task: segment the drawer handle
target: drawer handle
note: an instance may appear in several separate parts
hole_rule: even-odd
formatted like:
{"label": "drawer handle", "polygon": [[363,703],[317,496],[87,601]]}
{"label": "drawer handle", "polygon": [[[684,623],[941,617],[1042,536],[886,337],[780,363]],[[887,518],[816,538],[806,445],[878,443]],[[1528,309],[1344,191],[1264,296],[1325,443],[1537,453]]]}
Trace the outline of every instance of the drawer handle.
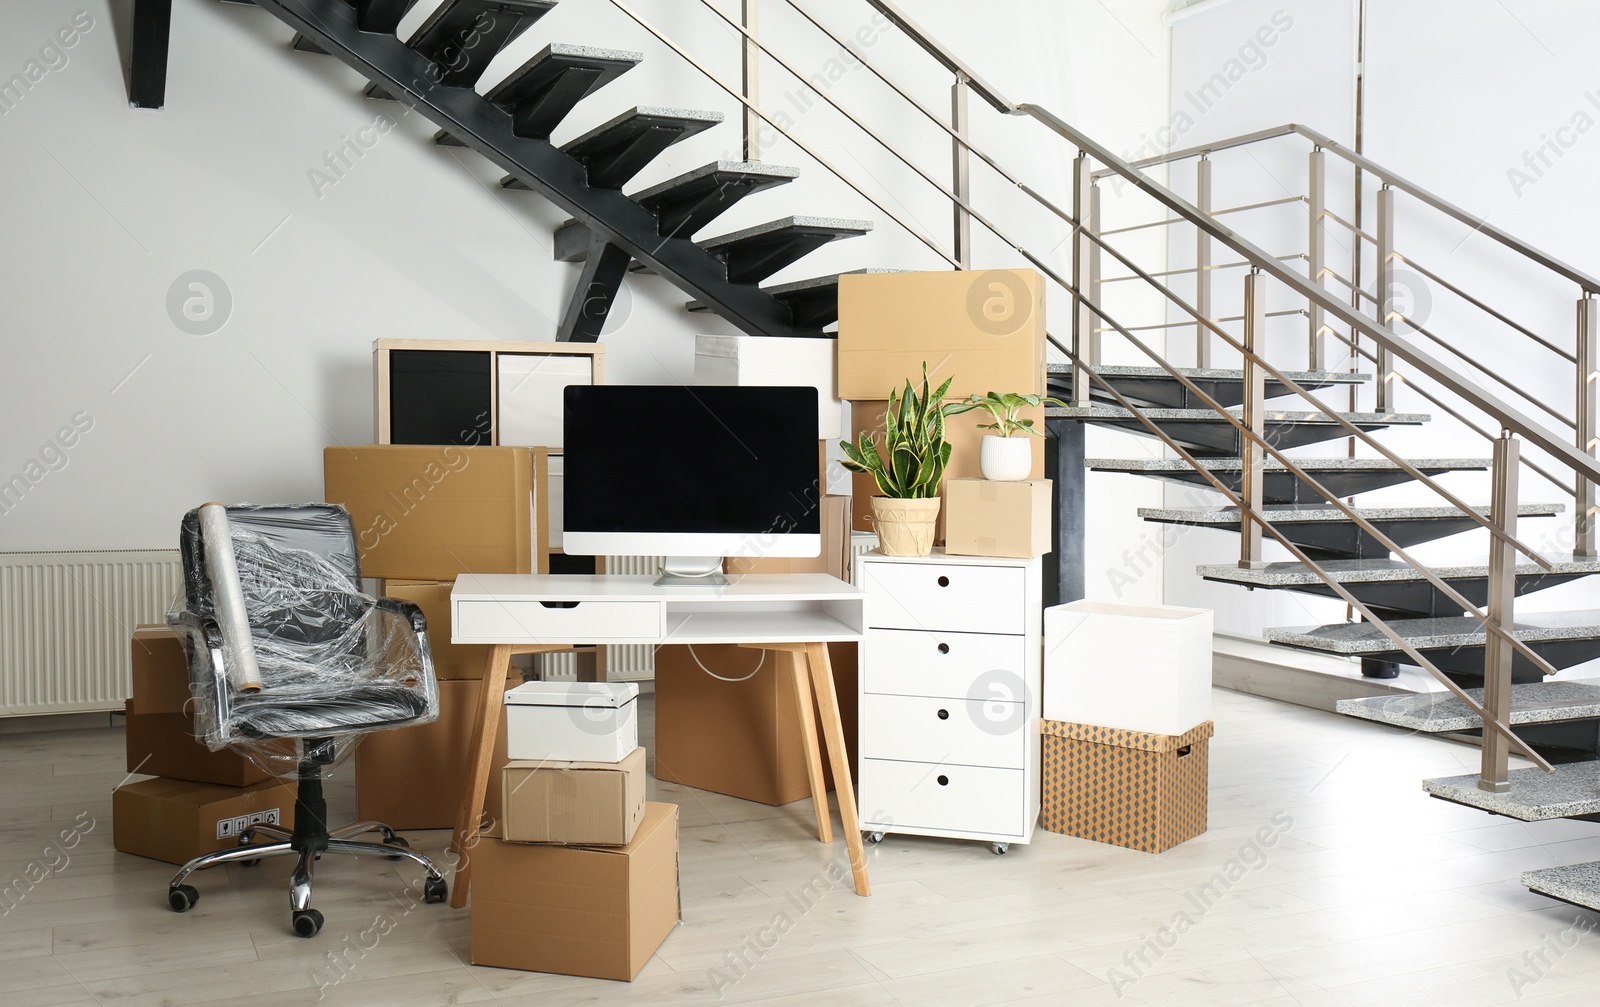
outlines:
{"label": "drawer handle", "polygon": [[937,711],[938,720],[947,720],[949,717],[949,712],[945,709],[941,709]]}
{"label": "drawer handle", "polygon": [[941,642],[937,645],[937,649],[940,654],[945,655],[949,653],[950,649],[948,643]]}
{"label": "drawer handle", "polygon": [[549,609],[574,609],[578,607],[581,602],[573,601],[540,601],[539,604],[543,607]]}
{"label": "drawer handle", "polygon": [[947,786],[949,783],[949,778],[944,775],[937,776],[937,783],[941,786]]}
{"label": "drawer handle", "polygon": [[943,587],[948,587],[950,582],[948,576],[941,575],[937,579],[938,586]]}

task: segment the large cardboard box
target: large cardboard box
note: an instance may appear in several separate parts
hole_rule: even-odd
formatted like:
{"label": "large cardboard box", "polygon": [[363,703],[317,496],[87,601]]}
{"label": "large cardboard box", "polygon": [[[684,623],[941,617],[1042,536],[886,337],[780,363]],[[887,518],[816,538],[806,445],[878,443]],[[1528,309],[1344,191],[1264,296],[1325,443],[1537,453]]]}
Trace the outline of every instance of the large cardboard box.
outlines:
{"label": "large cardboard box", "polygon": [[517,843],[486,837],[474,848],[470,959],[473,965],[632,981],[681,919],[678,879],[678,807],[671,804],[648,803],[641,823],[630,843],[621,847],[584,847]]}
{"label": "large cardboard box", "polygon": [[533,573],[536,547],[533,531],[534,456],[530,448],[384,445],[326,448],[324,458],[325,498],[351,511],[364,577],[448,581],[463,573]]}
{"label": "large cardboard box", "polygon": [[1030,558],[1047,554],[1051,549],[1052,514],[1051,509],[1052,484],[1050,480],[996,481],[981,479],[958,479],[946,481],[943,507],[946,511],[945,552],[952,555]]}
{"label": "large cardboard box", "polygon": [[620,762],[561,762],[511,761],[501,770],[502,814],[498,836],[509,841],[555,843],[570,845],[624,845],[632,839],[645,810],[646,760],[644,748],[637,748]]}
{"label": "large cardboard box", "polygon": [[415,603],[420,608],[427,621],[429,643],[433,658],[436,680],[481,680],[490,647],[483,645],[457,645],[450,642],[452,629],[450,598],[454,582],[391,580],[383,581],[380,590],[381,595]]}
{"label": "large cardboard box", "polygon": [[[757,651],[729,645],[663,646],[656,651],[656,701],[655,774],[658,779],[775,806],[811,797],[809,779],[800,737],[796,700],[791,680],[780,662],[788,660],[783,652]],[[857,731],[857,644],[833,642],[828,647],[847,745],[854,768]],[[831,790],[831,766],[824,755],[825,774]]]}
{"label": "large cardboard box", "polygon": [[1049,720],[1084,723],[1160,735],[1178,735],[1211,718],[1213,654],[1213,614],[1211,610],[1160,605],[1131,605],[1082,600],[1047,608],[1043,615],[1044,645],[1042,715]]}
{"label": "large cardboard box", "polygon": [[[481,693],[481,681],[439,681],[440,717],[433,723],[366,734],[356,751],[355,766],[357,819],[381,821],[397,829],[442,829],[455,827],[465,780],[473,727]],[[493,821],[500,818],[500,788],[491,786],[486,796],[485,811]],[[493,766],[506,764],[505,730],[502,716]],[[514,675],[505,682],[506,689],[520,684],[520,675]]]}
{"label": "large cardboard box", "polygon": [[1043,767],[1041,826],[1045,830],[1150,853],[1160,853],[1206,831],[1208,808],[1208,745],[1214,725],[1207,721],[1180,735],[1161,735],[1046,720],[1042,721]]}
{"label": "large cardboard box", "polygon": [[1045,287],[1038,273],[1029,269],[849,274],[839,277],[838,394],[843,400],[881,400],[909,379],[919,384],[924,361],[934,387],[947,378],[954,379],[948,395],[959,398],[990,392],[1045,393]]}
{"label": "large cardboard box", "polygon": [[293,828],[296,789],[292,783],[276,779],[242,788],[167,779],[150,779],[124,785],[113,792],[113,845],[119,851],[180,865],[199,855],[236,846],[241,828],[260,821]]}
{"label": "large cardboard box", "polygon": [[[978,428],[992,419],[985,410],[973,410],[948,418],[946,425],[946,438],[952,449],[945,476],[947,482],[954,479],[981,478],[980,455],[982,438],[989,432]],[[871,434],[881,453],[883,445],[884,419],[888,401],[852,401],[852,441],[858,441],[861,431]],[[872,532],[870,498],[879,494],[873,478],[862,472],[853,475],[853,529]],[[1034,454],[1029,480],[1045,479],[1045,438],[1029,437]],[[1022,418],[1032,418],[1039,429],[1044,427],[1044,410],[1043,406],[1032,408],[1024,407],[1018,415]],[[941,506],[937,537],[943,540],[947,503]]]}
{"label": "large cardboard box", "polygon": [[837,391],[835,340],[827,339],[701,334],[696,336],[694,380],[695,385],[730,386],[790,386],[813,387],[818,391],[818,438],[831,440],[842,435],[843,404]]}
{"label": "large cardboard box", "polygon": [[850,549],[851,497],[844,495],[829,495],[822,498],[820,506],[820,520],[822,540],[821,551],[817,557],[731,557],[725,560],[725,572],[729,574],[808,573],[826,573],[843,580],[849,580]]}

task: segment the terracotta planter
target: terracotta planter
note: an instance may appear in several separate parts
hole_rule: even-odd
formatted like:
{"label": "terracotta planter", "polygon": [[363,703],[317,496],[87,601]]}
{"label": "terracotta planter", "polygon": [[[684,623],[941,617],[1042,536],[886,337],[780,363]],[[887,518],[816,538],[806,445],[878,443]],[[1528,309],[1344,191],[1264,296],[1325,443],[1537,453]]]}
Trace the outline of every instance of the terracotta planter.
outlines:
{"label": "terracotta planter", "polygon": [[980,450],[980,469],[985,479],[993,481],[1013,481],[1026,480],[1032,472],[1033,451],[1029,436],[1005,437],[994,435],[987,435],[982,438]]}
{"label": "terracotta planter", "polygon": [[906,499],[875,497],[871,500],[874,527],[879,537],[880,550],[884,555],[926,557],[931,553],[935,535],[935,526],[941,502],[940,498]]}

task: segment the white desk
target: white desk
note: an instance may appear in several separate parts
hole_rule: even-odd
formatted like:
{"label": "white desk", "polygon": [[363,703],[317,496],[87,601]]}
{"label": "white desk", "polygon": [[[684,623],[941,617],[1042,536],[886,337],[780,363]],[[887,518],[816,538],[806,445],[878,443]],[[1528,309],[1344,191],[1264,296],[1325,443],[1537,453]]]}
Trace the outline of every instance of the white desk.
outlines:
{"label": "white desk", "polygon": [[490,645],[482,689],[483,702],[475,720],[470,779],[464,795],[452,846],[461,858],[452,887],[452,906],[464,906],[470,882],[470,851],[477,841],[504,699],[503,686],[512,654],[564,650],[576,645],[633,644],[737,644],[787,653],[795,687],[820,840],[832,842],[827,797],[811,712],[814,697],[831,766],[857,894],[870,894],[851,774],[826,643],[863,639],[866,593],[827,574],[760,574],[731,576],[728,586],[656,586],[651,576],[533,575],[461,575],[451,595],[452,643]]}

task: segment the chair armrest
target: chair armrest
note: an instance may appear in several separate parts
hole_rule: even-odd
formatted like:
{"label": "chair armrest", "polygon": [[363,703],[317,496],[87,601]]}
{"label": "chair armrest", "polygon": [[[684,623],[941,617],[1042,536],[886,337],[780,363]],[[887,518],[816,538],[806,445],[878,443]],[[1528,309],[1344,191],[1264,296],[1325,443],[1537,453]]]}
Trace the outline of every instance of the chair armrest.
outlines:
{"label": "chair armrest", "polygon": [[223,647],[223,638],[219,625],[214,618],[204,616],[187,609],[176,612],[176,622],[197,635],[203,642],[209,652],[220,657]]}
{"label": "chair armrest", "polygon": [[427,629],[426,619],[421,609],[414,602],[388,597],[377,597],[374,606],[380,610],[396,614],[408,619],[413,630],[420,635],[426,633]]}

